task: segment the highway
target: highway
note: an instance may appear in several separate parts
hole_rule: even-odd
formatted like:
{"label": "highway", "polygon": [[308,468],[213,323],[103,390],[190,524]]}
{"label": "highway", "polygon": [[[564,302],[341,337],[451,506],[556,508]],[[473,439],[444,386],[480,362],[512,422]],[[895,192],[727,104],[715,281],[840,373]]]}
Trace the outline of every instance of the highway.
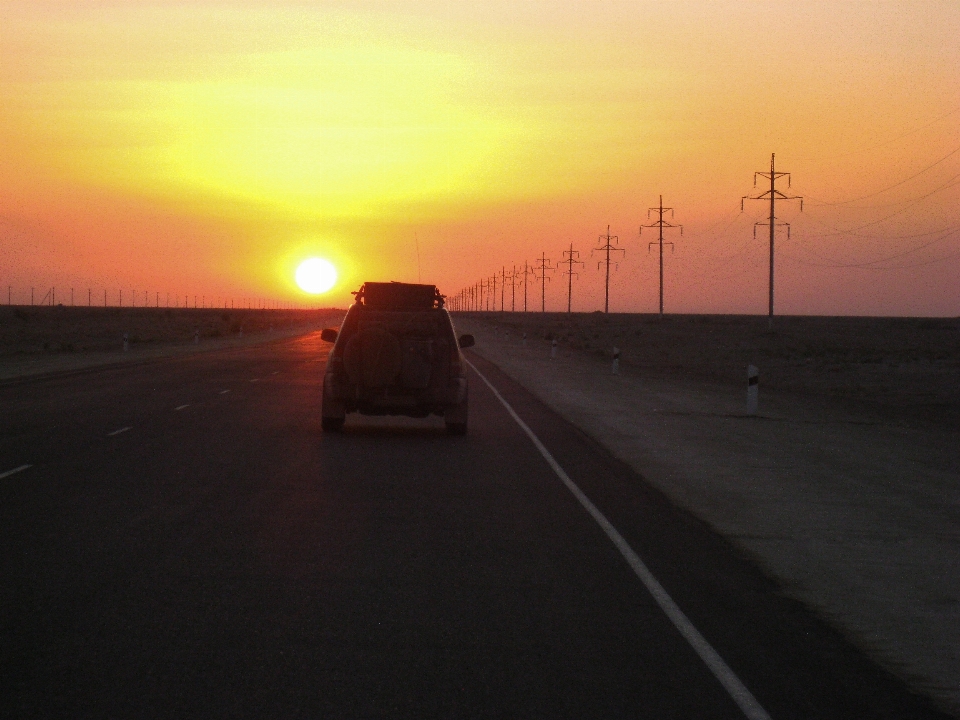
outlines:
{"label": "highway", "polygon": [[0,384],[0,716],[23,718],[292,718],[459,717],[578,718],[945,718],[869,660],[813,613],[783,596],[749,558],[647,485],[641,478],[477,355],[470,353],[471,419],[467,437],[448,437],[440,420],[349,417],[344,434],[324,436],[320,429],[320,389],[327,349],[318,333],[272,344]]}

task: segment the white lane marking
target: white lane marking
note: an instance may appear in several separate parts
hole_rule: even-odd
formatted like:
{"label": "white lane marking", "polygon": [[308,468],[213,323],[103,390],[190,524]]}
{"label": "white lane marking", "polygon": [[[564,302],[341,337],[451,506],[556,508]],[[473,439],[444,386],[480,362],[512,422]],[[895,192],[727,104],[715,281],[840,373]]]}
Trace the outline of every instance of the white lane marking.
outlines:
{"label": "white lane marking", "polygon": [[259,380],[259,378],[255,379],[251,379],[250,381],[251,383],[260,381]]}
{"label": "white lane marking", "polygon": [[129,425],[128,427],[124,427],[114,431],[107,433],[107,436],[115,436],[130,430],[133,428]]}
{"label": "white lane marking", "polygon": [[218,394],[226,394],[230,392],[230,391],[228,388],[227,390],[223,390]]}
{"label": "white lane marking", "polygon": [[279,371],[275,371],[270,374],[275,375],[279,374]]}
{"label": "white lane marking", "polygon": [[0,479],[5,478],[30,468],[33,466],[29,464],[25,464],[10,470],[0,473]]}
{"label": "white lane marking", "polygon": [[190,404],[186,404],[179,406],[174,409],[175,411],[179,411],[186,408],[190,406]]}
{"label": "white lane marking", "polygon": [[493,393],[527,435],[562,482],[600,526],[622,555],[657,603],[681,634],[688,642],[744,713],[751,720],[770,720],[770,716],[717,652],[699,632],[643,562],[609,521],[570,478],[535,434],[491,383],[470,361],[465,361]]}

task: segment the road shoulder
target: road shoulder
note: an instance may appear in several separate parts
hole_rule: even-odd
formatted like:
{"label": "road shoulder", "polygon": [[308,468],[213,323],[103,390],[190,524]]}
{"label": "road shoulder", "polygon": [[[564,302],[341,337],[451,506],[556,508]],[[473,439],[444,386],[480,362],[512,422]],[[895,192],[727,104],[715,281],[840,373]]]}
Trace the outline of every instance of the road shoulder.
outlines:
{"label": "road shoulder", "polygon": [[549,344],[507,337],[492,324],[460,323],[477,337],[477,351],[633,468],[677,504],[688,509],[756,558],[791,596],[818,610],[871,656],[955,713],[960,711],[960,577],[960,503],[956,433],[855,414],[826,403],[763,395],[760,416],[746,416],[740,392],[704,382],[647,379],[629,371],[613,376],[608,362],[568,350],[551,359]]}

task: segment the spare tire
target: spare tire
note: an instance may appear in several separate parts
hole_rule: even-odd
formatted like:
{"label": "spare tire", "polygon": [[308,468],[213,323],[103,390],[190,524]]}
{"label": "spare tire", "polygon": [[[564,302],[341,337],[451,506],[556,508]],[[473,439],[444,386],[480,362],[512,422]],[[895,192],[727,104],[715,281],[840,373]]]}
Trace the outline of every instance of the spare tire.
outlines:
{"label": "spare tire", "polygon": [[401,371],[402,365],[402,349],[399,341],[394,335],[379,327],[369,327],[361,330],[347,342],[343,355],[344,367],[351,382],[366,387],[384,387],[393,383]]}

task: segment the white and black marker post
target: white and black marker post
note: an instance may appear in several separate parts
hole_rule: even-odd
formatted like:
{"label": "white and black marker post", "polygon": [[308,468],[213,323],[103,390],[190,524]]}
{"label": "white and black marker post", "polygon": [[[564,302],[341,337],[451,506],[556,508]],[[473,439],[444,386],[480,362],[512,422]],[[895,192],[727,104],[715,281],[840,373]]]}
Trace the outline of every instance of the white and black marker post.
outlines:
{"label": "white and black marker post", "polygon": [[612,372],[614,375],[619,374],[620,354],[620,349],[614,346],[613,349]]}
{"label": "white and black marker post", "polygon": [[747,415],[756,415],[758,411],[759,375],[758,368],[752,365],[748,365],[747,392]]}
{"label": "white and black marker post", "polygon": [[124,333],[122,337],[123,345],[123,351],[126,352],[129,350],[129,337],[128,333]]}
{"label": "white and black marker post", "polygon": [[194,339],[194,344],[199,344],[200,336],[200,331],[198,327],[196,330],[195,328]]}
{"label": "white and black marker post", "polygon": [[528,333],[524,332],[522,338],[522,345],[525,347],[527,343],[527,334]]}
{"label": "white and black marker post", "polygon": [[552,340],[551,347],[551,357],[554,358],[556,357],[557,347],[557,341],[555,338]]}

